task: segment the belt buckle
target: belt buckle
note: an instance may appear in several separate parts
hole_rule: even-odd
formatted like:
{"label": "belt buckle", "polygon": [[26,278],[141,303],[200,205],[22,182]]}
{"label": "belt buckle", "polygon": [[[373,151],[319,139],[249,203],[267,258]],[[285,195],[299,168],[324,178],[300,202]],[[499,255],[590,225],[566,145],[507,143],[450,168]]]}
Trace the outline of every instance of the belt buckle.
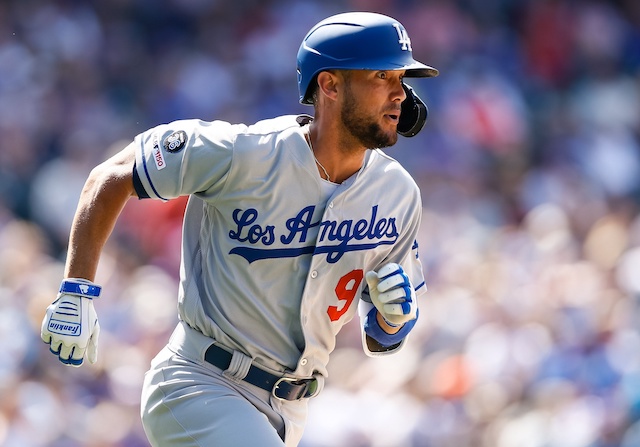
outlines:
{"label": "belt buckle", "polygon": [[315,395],[316,389],[311,394],[307,395],[311,383],[316,381],[316,378],[298,380],[298,379],[287,377],[280,377],[277,381],[272,389],[272,396],[280,400],[286,400],[291,401],[298,400],[305,397],[311,397]]}

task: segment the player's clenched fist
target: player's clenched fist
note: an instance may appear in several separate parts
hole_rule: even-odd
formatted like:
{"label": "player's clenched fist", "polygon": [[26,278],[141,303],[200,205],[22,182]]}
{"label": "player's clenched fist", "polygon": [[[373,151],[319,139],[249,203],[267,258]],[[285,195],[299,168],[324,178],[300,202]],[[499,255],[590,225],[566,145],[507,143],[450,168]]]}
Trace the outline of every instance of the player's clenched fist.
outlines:
{"label": "player's clenched fist", "polygon": [[389,263],[382,267],[378,272],[370,271],[366,273],[366,280],[368,284],[370,296],[373,303],[385,320],[392,325],[398,326],[416,318],[417,314],[417,305],[415,291],[408,277],[401,266],[395,263]]}
{"label": "player's clenched fist", "polygon": [[92,299],[100,297],[101,287],[85,279],[70,278],[62,281],[57,299],[48,307],[41,328],[41,339],[50,345],[50,351],[57,356],[62,363],[79,366],[84,362],[85,352],[90,363],[95,363],[97,359],[97,345],[100,328]]}

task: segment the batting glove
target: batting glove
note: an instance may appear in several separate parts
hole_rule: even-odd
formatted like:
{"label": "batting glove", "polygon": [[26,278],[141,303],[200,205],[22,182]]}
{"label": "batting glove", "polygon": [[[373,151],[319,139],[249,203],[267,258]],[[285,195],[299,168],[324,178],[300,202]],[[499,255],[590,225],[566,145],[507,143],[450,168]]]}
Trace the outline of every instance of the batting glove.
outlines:
{"label": "batting glove", "polygon": [[97,359],[97,345],[100,331],[100,327],[94,307],[93,299],[100,297],[101,287],[85,279],[70,278],[62,281],[57,298],[47,309],[41,328],[41,337],[44,342],[50,345],[50,351],[57,356],[62,363],[74,366],[79,366],[84,362],[85,352],[90,363],[95,363]]}
{"label": "batting glove", "polygon": [[417,318],[417,305],[415,291],[408,277],[401,266],[395,263],[389,263],[384,266],[377,272],[371,271],[367,272],[365,277],[368,284],[370,296],[372,302],[386,322],[393,326],[399,326]]}

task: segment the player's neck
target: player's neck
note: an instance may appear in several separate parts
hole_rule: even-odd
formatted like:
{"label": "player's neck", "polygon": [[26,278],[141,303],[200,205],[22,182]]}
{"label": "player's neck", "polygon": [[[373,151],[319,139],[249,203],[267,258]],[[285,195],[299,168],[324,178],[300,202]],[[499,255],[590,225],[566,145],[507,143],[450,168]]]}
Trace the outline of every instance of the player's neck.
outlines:
{"label": "player's neck", "polygon": [[353,146],[346,142],[336,138],[337,132],[325,131],[320,131],[316,125],[312,124],[309,131],[310,147],[316,159],[319,172],[321,177],[335,183],[341,183],[354,174],[362,167],[366,148],[359,146]]}

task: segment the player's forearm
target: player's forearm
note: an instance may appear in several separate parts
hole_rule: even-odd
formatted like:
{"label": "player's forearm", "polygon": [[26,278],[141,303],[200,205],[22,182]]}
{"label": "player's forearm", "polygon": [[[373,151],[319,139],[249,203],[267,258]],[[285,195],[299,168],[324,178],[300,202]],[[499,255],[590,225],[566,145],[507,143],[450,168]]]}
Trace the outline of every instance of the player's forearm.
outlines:
{"label": "player's forearm", "polygon": [[65,272],[65,277],[85,278],[94,281],[101,253],[104,246],[111,233],[122,210],[128,200],[134,193],[131,175],[131,167],[126,163],[120,163],[106,162],[93,170],[84,186],[73,222],[70,235]]}

